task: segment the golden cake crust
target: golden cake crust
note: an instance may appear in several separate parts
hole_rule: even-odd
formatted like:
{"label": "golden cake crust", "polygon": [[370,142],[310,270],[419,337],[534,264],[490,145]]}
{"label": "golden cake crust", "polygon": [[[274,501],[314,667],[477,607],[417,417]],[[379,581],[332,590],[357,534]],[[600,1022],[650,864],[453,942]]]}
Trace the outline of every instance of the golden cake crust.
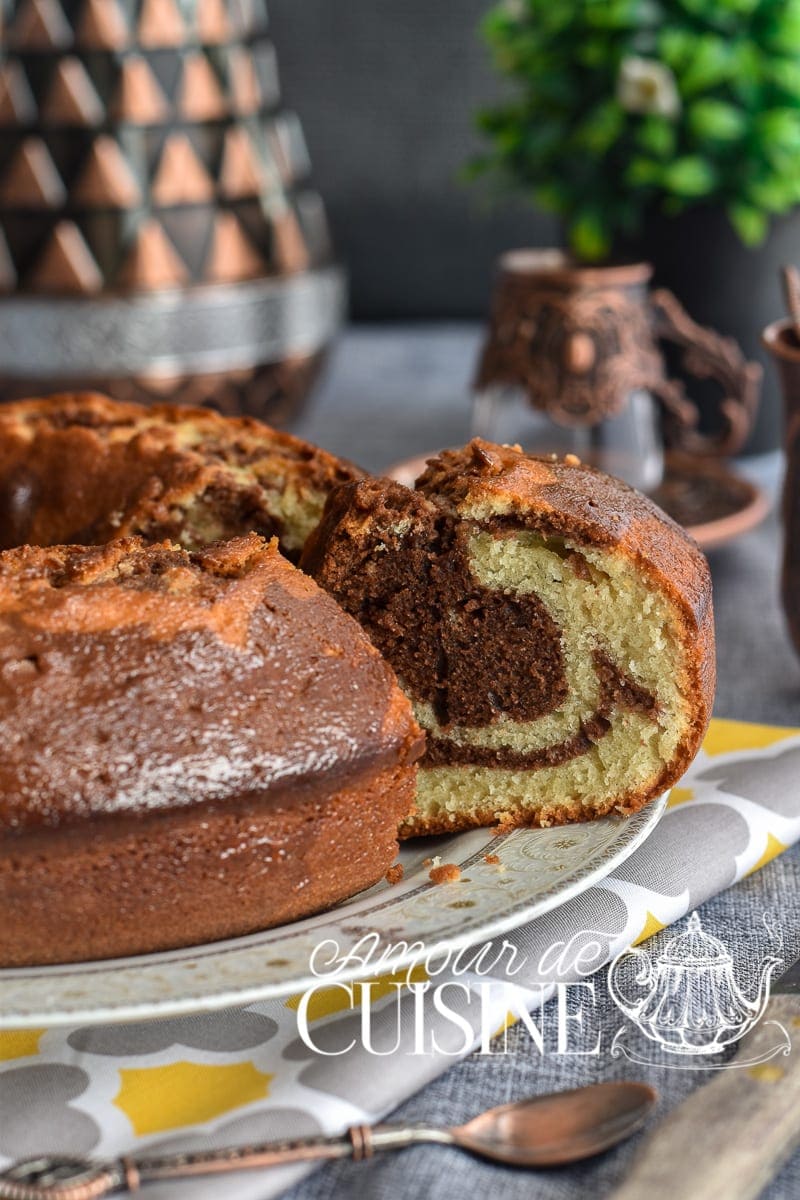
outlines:
{"label": "golden cake crust", "polygon": [[[569,455],[565,458],[526,455],[514,447],[494,445],[476,437],[463,450],[445,451],[430,462],[415,484],[418,493],[446,498],[460,514],[483,509],[494,515],[527,513],[533,529],[611,548],[638,562],[686,611],[688,621],[699,630],[707,630],[711,606],[710,574],[707,560],[691,536],[641,492]],[[703,690],[708,700],[713,699],[714,673]],[[705,658],[714,668],[713,646],[702,645],[713,652]]]}
{"label": "golden cake crust", "polygon": [[4,919],[0,929],[0,966],[15,967],[103,959],[161,951],[241,936],[297,920],[323,910],[380,881],[397,856],[397,824],[414,804],[415,771],[401,761],[334,787],[324,800],[299,794],[290,804],[235,803],[212,807],[200,817],[197,811],[178,809],[116,820],[84,837],[67,830],[60,835],[22,838],[0,865],[0,897]]}
{"label": "golden cake crust", "polygon": [[129,537],[101,546],[23,547],[0,554],[0,864],[0,965],[40,963],[151,951],[261,929],[324,908],[378,880],[395,859],[397,825],[413,803],[415,767],[422,737],[391,671],[353,620],[270,544],[253,533],[197,552]]}

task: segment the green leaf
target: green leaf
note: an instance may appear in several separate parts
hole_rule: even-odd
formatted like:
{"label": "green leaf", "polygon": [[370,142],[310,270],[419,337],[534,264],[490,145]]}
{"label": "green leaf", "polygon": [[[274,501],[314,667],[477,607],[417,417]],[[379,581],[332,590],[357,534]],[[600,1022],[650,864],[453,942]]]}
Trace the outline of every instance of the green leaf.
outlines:
{"label": "green leaf", "polygon": [[771,109],[759,115],[756,122],[758,132],[765,149],[769,149],[773,145],[783,149],[791,149],[800,148],[800,108],[796,109],[784,107]]}
{"label": "green leaf", "polygon": [[732,204],[727,210],[729,218],[738,235],[744,244],[751,247],[756,246],[764,240],[768,229],[768,221],[766,215],[759,210],[743,204]]}
{"label": "green leaf", "polygon": [[694,38],[691,56],[684,67],[679,73],[678,83],[681,94],[685,96],[712,89],[730,79],[735,73],[734,49],[728,40],[713,34],[704,34]]}
{"label": "green leaf", "polygon": [[662,60],[675,72],[679,74],[688,62],[690,62],[694,54],[696,43],[696,37],[687,30],[668,26],[660,32],[658,40],[659,53]]}
{"label": "green leaf", "polygon": [[580,215],[569,224],[569,240],[571,247],[578,258],[588,261],[597,261],[607,255],[610,249],[610,237],[606,228],[597,214],[587,212]]}
{"label": "green leaf", "polygon": [[631,187],[639,187],[656,186],[660,184],[663,177],[663,165],[650,159],[642,157],[632,159],[625,172],[625,180]]}
{"label": "green leaf", "polygon": [[[584,15],[587,25],[597,28],[610,29],[636,28],[639,21],[637,0],[603,0],[593,3],[589,0],[589,3],[583,3]],[[569,8],[568,4],[559,5],[555,4],[554,8],[562,7]]]}
{"label": "green leaf", "polygon": [[587,37],[585,41],[575,47],[575,57],[577,61],[590,68],[601,68],[609,66],[609,48],[607,39],[603,37]]}
{"label": "green leaf", "polygon": [[800,64],[797,59],[779,58],[766,58],[762,65],[762,75],[765,81],[772,84],[786,92],[790,97],[800,99]]}
{"label": "green leaf", "polygon": [[792,207],[796,200],[800,189],[800,179],[795,183],[788,179],[783,179],[772,176],[766,179],[752,183],[747,190],[747,194],[753,205],[770,213],[781,213]]}
{"label": "green leaf", "polygon": [[557,183],[538,185],[534,190],[534,197],[539,207],[548,212],[555,213],[563,213],[568,206],[568,195],[565,189]]}
{"label": "green leaf", "polygon": [[674,160],[662,171],[662,180],[667,189],[681,197],[701,197],[711,193],[716,182],[714,172],[710,164],[704,159],[698,156],[686,156]]}
{"label": "green leaf", "polygon": [[723,101],[709,98],[693,102],[688,111],[689,126],[696,137],[701,140],[724,141],[732,141],[740,138],[746,128],[747,120],[745,113],[739,108]]}
{"label": "green leaf", "polygon": [[[739,16],[745,16],[755,12],[763,5],[763,0],[722,0],[722,7],[729,13]],[[702,4],[706,5],[706,0],[702,0]]]}
{"label": "green leaf", "polygon": [[763,53],[758,45],[749,40],[740,40],[732,52],[733,59],[735,64],[735,80],[740,87],[742,84],[757,85],[761,82]]}
{"label": "green leaf", "polygon": [[658,158],[667,158],[674,153],[676,138],[675,124],[667,118],[655,116],[650,116],[641,121],[636,132],[636,142],[641,149]]}
{"label": "green leaf", "polygon": [[778,6],[778,11],[771,24],[769,42],[776,49],[788,55],[800,53],[800,5],[791,3],[787,0],[783,5]]}
{"label": "green leaf", "polygon": [[513,36],[517,30],[518,18],[509,13],[508,9],[502,4],[489,10],[480,22],[480,30],[484,37],[491,42],[499,41],[505,41],[509,35]]}
{"label": "green leaf", "polygon": [[603,156],[620,135],[624,125],[624,113],[616,100],[609,100],[593,109],[587,119],[578,126],[573,135],[574,144],[585,149],[598,157]]}
{"label": "green leaf", "polygon": [[710,24],[721,30],[728,31],[734,30],[742,23],[740,18],[749,16],[753,11],[764,5],[765,0],[678,0],[680,6],[705,24]]}
{"label": "green leaf", "polygon": [[708,12],[715,6],[709,4],[709,0],[679,0],[680,7],[689,12],[695,17],[701,17],[707,20],[712,16],[712,12]]}

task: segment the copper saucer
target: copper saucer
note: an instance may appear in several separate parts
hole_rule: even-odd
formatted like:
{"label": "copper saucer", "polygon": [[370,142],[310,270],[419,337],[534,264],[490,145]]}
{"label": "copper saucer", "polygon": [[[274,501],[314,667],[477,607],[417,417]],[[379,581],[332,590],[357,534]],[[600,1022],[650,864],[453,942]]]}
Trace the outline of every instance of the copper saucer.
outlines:
{"label": "copper saucer", "polygon": [[[703,549],[709,549],[731,541],[758,525],[770,511],[770,500],[763,490],[730,470],[724,461],[670,453],[666,460],[664,480],[651,495],[653,500],[689,532]],[[433,452],[395,463],[385,471],[385,475],[411,487]]]}

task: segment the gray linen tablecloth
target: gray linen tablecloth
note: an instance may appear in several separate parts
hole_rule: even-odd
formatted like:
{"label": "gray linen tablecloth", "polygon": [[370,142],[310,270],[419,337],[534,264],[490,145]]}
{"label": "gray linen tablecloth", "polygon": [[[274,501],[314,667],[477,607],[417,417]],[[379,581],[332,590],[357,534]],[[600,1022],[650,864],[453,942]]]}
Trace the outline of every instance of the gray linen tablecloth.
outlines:
{"label": "gray linen tablecloth", "polygon": [[[335,348],[326,376],[297,432],[376,471],[405,457],[464,441],[468,434],[468,389],[480,332],[473,325],[356,327]],[[719,681],[715,715],[750,721],[800,726],[800,665],[786,635],[777,597],[779,527],[774,513],[764,525],[730,546],[713,552]],[[483,1164],[447,1148],[421,1147],[363,1164],[339,1163],[321,1169],[285,1195],[292,1200],[407,1200],[428,1194],[444,1200],[475,1194],[510,1200],[534,1194],[544,1200],[563,1200],[587,1193],[602,1197],[621,1179],[639,1140],[634,1140],[580,1167],[532,1174]],[[518,1026],[509,1034],[507,1054],[485,1057],[474,1055],[452,1068],[400,1107],[391,1119],[449,1124],[462,1122],[484,1108],[539,1093],[630,1074],[631,1064],[606,1058],[539,1057],[526,1031]],[[800,847],[793,849],[750,878],[703,906],[703,925],[730,944],[769,908],[780,914],[788,957],[800,954]],[[710,1076],[707,1072],[638,1068],[636,1073],[660,1090],[662,1115]],[[800,1195],[800,1153],[764,1193],[768,1200],[789,1200]],[[743,463],[743,468],[774,490],[780,470],[778,456]],[[605,989],[605,972],[597,976],[599,1011],[607,1013],[607,1028],[613,1029],[620,1018]]]}

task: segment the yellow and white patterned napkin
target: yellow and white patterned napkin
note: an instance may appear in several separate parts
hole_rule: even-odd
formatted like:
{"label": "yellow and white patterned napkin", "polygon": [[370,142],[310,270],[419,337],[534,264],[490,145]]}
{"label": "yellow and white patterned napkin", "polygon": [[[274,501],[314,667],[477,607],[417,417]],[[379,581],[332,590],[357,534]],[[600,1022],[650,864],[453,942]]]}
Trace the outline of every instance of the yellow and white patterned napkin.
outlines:
{"label": "yellow and white patterned napkin", "polygon": [[[483,984],[484,1002],[480,1008],[463,1000],[461,1027],[427,1007],[423,1047],[411,1008],[419,1002],[414,987],[395,988],[396,978],[386,977],[372,987],[372,1054],[363,1045],[361,1017],[342,988],[320,988],[307,1009],[316,1052],[298,1035],[298,997],[205,1015],[131,1025],[0,1033],[0,1169],[15,1159],[51,1152],[104,1157],[140,1151],[189,1149],[338,1130],[380,1118],[478,1043],[488,1027],[492,1033],[509,1018],[507,995],[498,977],[497,997],[486,1000],[487,980],[467,972],[462,979],[471,989]],[[722,890],[760,868],[800,838],[800,731],[714,720],[699,757],[670,797],[664,817],[648,840],[608,878],[546,916],[506,936],[529,965],[514,979],[531,1010],[550,994],[555,980],[567,983],[586,976],[579,959],[589,932],[604,964],[626,946],[648,938]],[[240,1173],[226,1182],[225,1195],[235,1200],[276,1195],[309,1168],[298,1167],[251,1175]],[[200,1200],[219,1196],[219,1181],[211,1180],[148,1189],[149,1198],[189,1195]],[[428,983],[423,966],[409,973],[408,983]],[[541,971],[543,955],[552,965],[550,973]],[[563,947],[563,954],[547,956],[553,946]]]}

